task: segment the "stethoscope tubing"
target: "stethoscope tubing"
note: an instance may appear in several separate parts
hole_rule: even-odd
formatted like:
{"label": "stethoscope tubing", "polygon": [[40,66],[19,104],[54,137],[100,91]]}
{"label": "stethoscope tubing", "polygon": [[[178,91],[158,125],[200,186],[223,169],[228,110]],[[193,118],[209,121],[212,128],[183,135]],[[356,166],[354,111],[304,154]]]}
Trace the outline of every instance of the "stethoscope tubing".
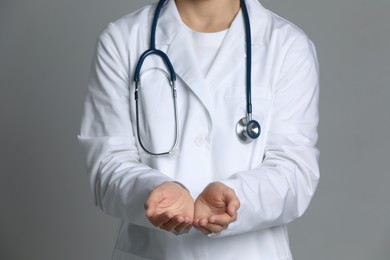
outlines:
{"label": "stethoscope tubing", "polygon": [[246,44],[246,95],[247,107],[246,105],[247,115],[249,120],[252,120],[252,114],[251,87],[251,82],[252,60],[252,53],[251,42],[252,44],[251,35],[251,29],[248,12],[246,5],[244,0],[240,0],[240,4],[241,6],[244,19],[245,26]]}
{"label": "stethoscope tubing", "polygon": [[[136,86],[135,91],[136,113],[136,119],[137,135],[138,141],[141,147],[148,155],[153,156],[157,156],[168,155],[172,154],[177,147],[179,138],[179,125],[178,121],[177,100],[177,96],[175,84],[176,78],[176,74],[172,64],[167,55],[163,51],[156,49],[155,40],[158,19],[164,3],[165,3],[165,0],[160,0],[156,8],[152,24],[150,42],[150,48],[143,53],[140,57],[135,70],[134,77],[135,84]],[[139,104],[139,96],[138,94],[140,86],[141,86],[140,81],[141,68],[146,58],[152,55],[156,55],[160,57],[163,61],[169,71],[170,79],[170,84],[172,92],[174,109],[175,125],[175,140],[172,145],[168,152],[157,153],[149,151],[145,146],[142,141],[140,134]]]}
{"label": "stethoscope tubing", "polygon": [[169,59],[167,55],[163,51],[156,49],[148,49],[141,55],[137,64],[134,75],[134,80],[136,83],[140,81],[140,74],[142,66],[146,58],[151,55],[156,55],[160,57],[163,61],[169,71],[170,77],[170,81],[175,83],[176,79],[176,74],[172,64]]}
{"label": "stethoscope tubing", "polygon": [[[135,102],[136,100],[136,117],[137,137],[138,141],[142,149],[150,156],[158,156],[171,155],[176,149],[178,144],[179,136],[179,125],[178,121],[177,100],[177,94],[176,90],[175,83],[176,82],[172,81],[170,83],[174,104],[173,102],[174,107],[175,127],[175,140],[168,152],[164,152],[158,153],[149,151],[144,145],[141,139],[140,133],[140,129],[139,108],[139,101],[138,92],[136,92],[137,98],[136,96]],[[135,88],[139,89],[139,84],[138,82],[137,84],[138,86]]]}

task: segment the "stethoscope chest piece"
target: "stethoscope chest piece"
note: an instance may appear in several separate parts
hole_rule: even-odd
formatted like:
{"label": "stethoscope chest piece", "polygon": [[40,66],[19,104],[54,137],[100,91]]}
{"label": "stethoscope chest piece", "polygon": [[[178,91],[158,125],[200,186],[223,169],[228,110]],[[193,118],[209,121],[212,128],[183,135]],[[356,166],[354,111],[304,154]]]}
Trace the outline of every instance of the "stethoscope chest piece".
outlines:
{"label": "stethoscope chest piece", "polygon": [[240,119],[236,125],[236,134],[240,142],[247,144],[258,138],[260,136],[261,130],[260,124],[255,120],[250,120],[249,121],[247,117],[243,117],[245,118]]}

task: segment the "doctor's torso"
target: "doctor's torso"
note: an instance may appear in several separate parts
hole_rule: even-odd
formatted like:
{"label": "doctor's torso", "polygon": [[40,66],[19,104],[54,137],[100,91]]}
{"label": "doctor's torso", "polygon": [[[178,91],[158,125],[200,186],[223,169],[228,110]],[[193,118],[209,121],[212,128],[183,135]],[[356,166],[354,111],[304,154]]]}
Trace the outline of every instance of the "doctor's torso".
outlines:
{"label": "doctor's torso", "polygon": [[[299,38],[306,39],[302,31],[293,25],[265,9],[255,0],[247,0],[252,35],[252,94],[253,116],[261,125],[261,133],[259,138],[248,144],[241,143],[236,136],[236,122],[246,115],[246,64],[245,29],[241,10],[236,16],[226,34],[206,76],[199,67],[190,36],[181,20],[173,0],[168,0],[162,10],[157,27],[156,36],[156,48],[166,53],[175,69],[177,76],[176,84],[179,133],[177,152],[171,156],[153,157],[147,155],[135,140],[134,144],[138,152],[140,162],[185,185],[195,199],[209,182],[227,179],[235,173],[251,170],[262,165],[269,139],[277,93],[274,88],[288,79],[280,74],[294,60],[285,58],[293,43]],[[135,85],[133,79],[135,66],[143,52],[149,48],[150,32],[155,6],[151,4],[108,25],[99,39],[110,44],[100,45],[108,50],[115,50],[114,55],[118,63],[100,62],[98,66],[110,68],[127,88],[116,88],[115,82],[110,82],[112,90],[102,90],[110,96],[108,103],[96,108],[101,116],[93,119],[104,123],[102,131],[111,132],[118,136],[136,135],[138,131],[145,146],[154,151],[168,150],[174,140],[175,124],[173,101],[167,78],[168,72],[163,61],[157,57],[151,56],[145,60],[141,73],[141,85],[139,110],[140,120],[138,130],[136,121],[136,110],[134,98]],[[250,217],[232,224],[233,230],[236,225],[241,225],[241,231],[233,235],[216,238],[210,238],[194,230],[187,234],[177,236],[173,234],[123,221],[116,242],[113,259],[240,259],[283,260],[292,259],[288,243],[287,229],[285,224],[275,226],[266,224],[253,230],[244,226],[256,218]],[[121,123],[117,118],[128,118],[130,123]],[[280,180],[280,187],[285,190],[285,182]],[[93,79],[99,83],[99,74]],[[288,104],[288,100],[277,101]],[[105,165],[100,164],[98,171]],[[106,111],[111,117],[105,117]],[[103,200],[96,204],[104,204]],[[299,97],[291,97],[295,100]]]}

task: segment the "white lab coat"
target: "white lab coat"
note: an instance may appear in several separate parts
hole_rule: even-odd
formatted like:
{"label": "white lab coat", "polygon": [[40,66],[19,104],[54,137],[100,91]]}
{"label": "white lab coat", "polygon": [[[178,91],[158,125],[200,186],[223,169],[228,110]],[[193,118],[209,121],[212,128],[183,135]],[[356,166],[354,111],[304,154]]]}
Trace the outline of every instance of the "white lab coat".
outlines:
{"label": "white lab coat", "polygon": [[[317,60],[313,44],[299,28],[262,7],[256,0],[247,0],[252,32],[252,83],[253,117],[262,125],[262,133],[258,139],[249,144],[241,144],[236,136],[235,129],[237,121],[246,115],[245,85],[246,57],[244,25],[241,10],[229,29],[215,60],[205,78],[198,67],[196,57],[173,0],[169,0],[164,6],[158,23],[156,40],[157,48],[166,52],[176,69],[180,136],[179,151],[175,156],[152,158],[145,156],[136,140],[135,108],[133,74],[138,58],[149,47],[150,27],[156,5],[147,6],[108,25],[99,37],[92,69],[79,139],[85,153],[90,183],[96,204],[105,212],[122,220],[114,252],[113,259],[244,259],[279,260],[291,259],[286,224],[303,214],[315,191],[319,178],[317,141],[318,103],[319,84]],[[234,189],[241,203],[237,220],[219,235],[208,237],[193,229],[189,234],[177,235],[154,228],[145,216],[144,203],[152,189],[164,181],[177,180],[188,188],[195,199],[207,184],[213,181],[220,181]],[[152,72],[145,83],[141,115],[146,119],[141,122],[142,137],[147,146],[157,151],[165,150],[171,145],[174,128],[172,101],[168,88],[153,76],[158,77],[166,67],[155,55],[145,61],[143,71]]]}

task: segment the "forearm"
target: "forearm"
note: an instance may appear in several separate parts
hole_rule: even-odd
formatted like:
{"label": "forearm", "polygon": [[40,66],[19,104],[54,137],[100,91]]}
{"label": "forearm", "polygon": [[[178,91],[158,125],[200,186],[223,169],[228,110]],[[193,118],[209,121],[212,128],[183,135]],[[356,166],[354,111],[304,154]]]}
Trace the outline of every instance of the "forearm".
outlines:
{"label": "forearm", "polygon": [[139,162],[137,154],[130,142],[130,139],[114,137],[90,138],[79,136],[79,140],[84,152],[86,159],[91,188],[95,200],[95,204],[105,212],[120,219],[139,225],[152,227],[145,215],[144,204],[151,191],[157,186],[166,181],[171,181],[169,177]]}
{"label": "forearm", "polygon": [[[280,147],[281,151],[268,151],[268,159],[258,168],[248,171],[237,173],[230,178],[222,181],[226,185],[234,189],[237,195],[240,200],[241,206],[238,212],[238,216],[237,221],[231,224],[228,230],[222,232],[221,236],[232,235],[257,230],[263,229],[288,223],[302,215],[307,208],[315,192],[319,180],[318,159],[318,151],[316,148],[300,150],[299,146],[292,150],[285,147]],[[298,155],[284,160],[280,157],[282,153],[286,154],[294,153]],[[303,157],[307,163],[301,163]]]}

